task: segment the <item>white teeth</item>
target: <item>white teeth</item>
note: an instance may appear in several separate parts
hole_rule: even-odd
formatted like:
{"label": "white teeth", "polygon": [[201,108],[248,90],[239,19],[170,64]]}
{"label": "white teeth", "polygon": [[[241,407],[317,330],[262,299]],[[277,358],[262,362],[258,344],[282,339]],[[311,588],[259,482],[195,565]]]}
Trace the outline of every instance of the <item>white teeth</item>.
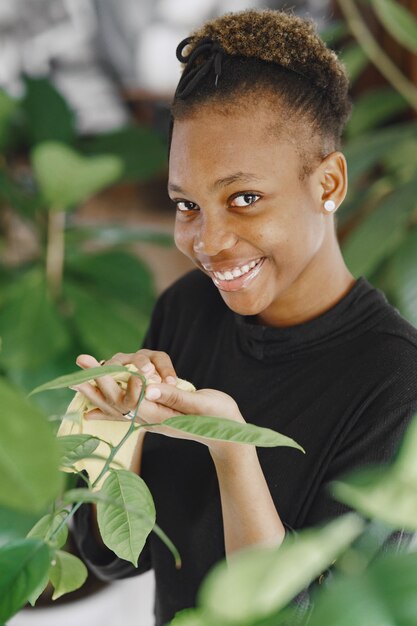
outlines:
{"label": "white teeth", "polygon": [[252,269],[259,263],[260,259],[256,260],[257,261],[252,261],[248,264],[243,265],[242,267],[237,267],[230,271],[220,272],[217,271],[213,272],[214,275],[217,279],[222,281],[227,280],[233,280],[247,273]]}

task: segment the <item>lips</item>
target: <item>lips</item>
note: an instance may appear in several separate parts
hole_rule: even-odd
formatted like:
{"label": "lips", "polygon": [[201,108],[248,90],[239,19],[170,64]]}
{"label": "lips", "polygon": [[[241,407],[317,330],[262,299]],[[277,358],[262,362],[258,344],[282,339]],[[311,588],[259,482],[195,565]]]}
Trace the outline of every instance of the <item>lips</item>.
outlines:
{"label": "lips", "polygon": [[224,291],[237,291],[246,287],[247,287],[258,274],[266,257],[262,257],[232,268],[219,270],[212,270],[209,266],[203,265],[204,269],[209,272],[215,285],[220,289]]}

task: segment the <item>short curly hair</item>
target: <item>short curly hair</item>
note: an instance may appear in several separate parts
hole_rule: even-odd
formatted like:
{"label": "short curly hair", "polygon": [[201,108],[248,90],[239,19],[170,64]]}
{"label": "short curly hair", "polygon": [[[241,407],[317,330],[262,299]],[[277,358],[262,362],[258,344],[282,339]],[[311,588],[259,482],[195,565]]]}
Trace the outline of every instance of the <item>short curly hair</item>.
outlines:
{"label": "short curly hair", "polygon": [[[313,23],[285,11],[252,9],[233,13],[229,13],[207,22],[187,39],[187,53],[189,58],[197,47],[206,41],[212,41],[222,52],[221,75],[214,80],[214,64],[186,97],[177,89],[171,108],[173,120],[185,118],[201,106],[218,104],[229,108],[242,92],[249,101],[251,96],[259,101],[259,96],[272,97],[279,105],[283,105],[288,116],[297,121],[299,129],[305,121],[318,139],[317,144],[321,157],[340,146],[342,134],[351,111],[351,101],[349,95],[349,84],[345,69],[335,53],[327,47],[317,33]],[[198,56],[193,62],[185,65],[180,83],[190,71],[194,73],[203,62],[202,54]],[[307,161],[303,173],[309,170]],[[313,156],[310,151],[310,161]]]}

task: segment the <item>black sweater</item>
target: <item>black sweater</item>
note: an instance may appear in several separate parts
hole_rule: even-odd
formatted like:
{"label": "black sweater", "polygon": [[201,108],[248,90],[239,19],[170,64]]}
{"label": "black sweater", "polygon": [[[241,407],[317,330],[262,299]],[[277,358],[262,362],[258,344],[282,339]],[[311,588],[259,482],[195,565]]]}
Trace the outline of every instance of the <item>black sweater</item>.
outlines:
{"label": "black sweater", "polygon": [[[290,327],[263,327],[227,308],[210,278],[197,270],[180,279],[161,296],[156,306],[145,342],[146,347],[167,352],[171,357],[178,375],[193,382],[197,388],[214,388],[230,394],[237,402],[246,421],[275,429],[294,439],[304,447],[306,454],[290,448],[259,448],[258,456],[279,514],[285,524],[295,529],[307,527],[342,514],[347,508],[331,499],[325,487],[327,482],[353,469],[367,464],[385,462],[393,457],[410,418],[417,413],[417,332],[364,277],[360,277],[349,292],[334,307],[312,320]],[[75,516],[74,529],[79,548],[89,568],[101,579],[110,580],[133,576],[153,567],[156,579],[156,626],[167,623],[178,610],[194,605],[197,590],[210,567],[224,556],[224,541],[220,500],[216,473],[207,448],[198,443],[146,433],[141,474],[154,496],[158,523],[168,534],[180,551],[183,563],[181,571],[176,570],[170,553],[152,532],[136,568],[94,542],[89,526],[90,506],[84,504]]]}

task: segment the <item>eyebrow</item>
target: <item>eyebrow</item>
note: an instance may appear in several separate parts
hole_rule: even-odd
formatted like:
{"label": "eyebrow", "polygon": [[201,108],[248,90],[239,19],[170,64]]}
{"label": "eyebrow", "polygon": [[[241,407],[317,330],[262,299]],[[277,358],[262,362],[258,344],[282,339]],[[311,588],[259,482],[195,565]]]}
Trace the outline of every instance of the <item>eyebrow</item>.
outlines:
{"label": "eyebrow", "polygon": [[[211,189],[214,190],[220,187],[226,187],[236,182],[251,182],[263,180],[260,177],[254,174],[239,171],[228,176],[217,179],[211,186]],[[168,183],[168,190],[177,192],[184,193],[184,190],[179,186],[174,183]]]}

